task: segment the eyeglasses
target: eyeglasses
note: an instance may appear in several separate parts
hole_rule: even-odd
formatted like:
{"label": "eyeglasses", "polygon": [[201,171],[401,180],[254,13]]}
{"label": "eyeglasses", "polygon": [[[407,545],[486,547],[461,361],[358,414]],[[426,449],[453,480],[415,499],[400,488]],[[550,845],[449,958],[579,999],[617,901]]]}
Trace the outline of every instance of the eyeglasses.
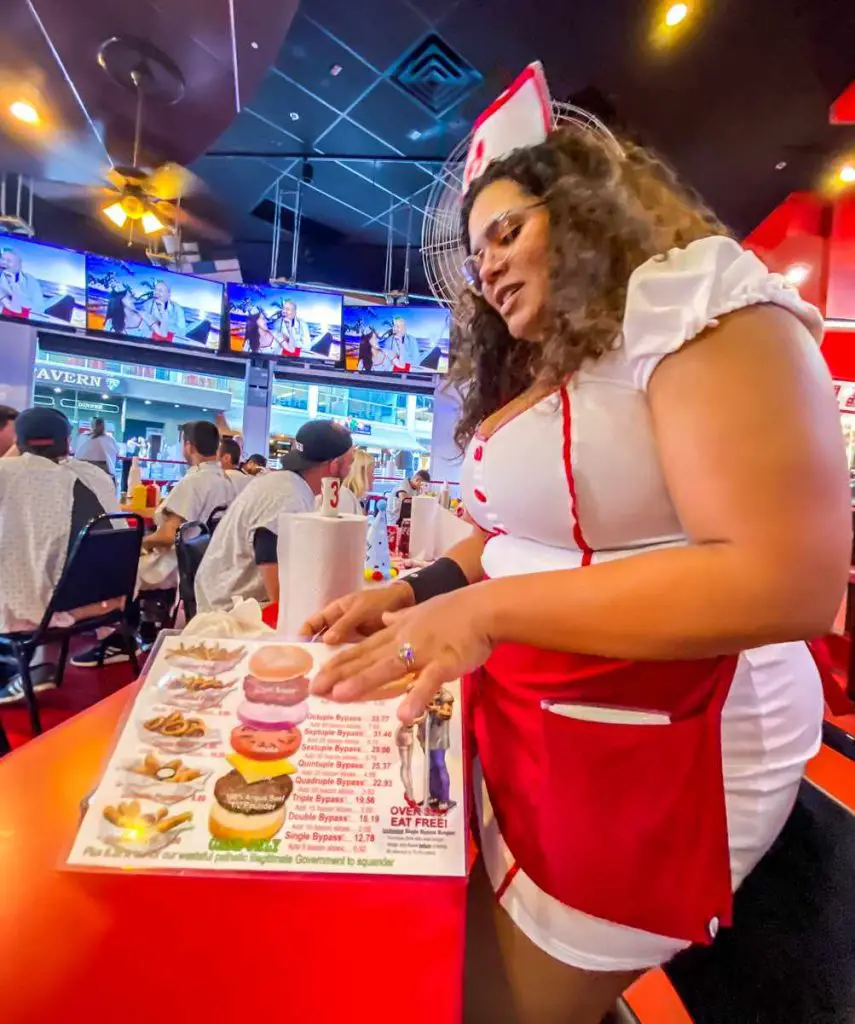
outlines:
{"label": "eyeglasses", "polygon": [[[518,239],[521,232],[534,210],[545,205],[547,200],[540,200],[524,207],[503,212],[489,222],[482,235],[484,246],[489,245],[496,248],[510,250]],[[481,276],[484,254],[484,247],[464,258],[462,272],[467,287],[477,295],[483,294]]]}

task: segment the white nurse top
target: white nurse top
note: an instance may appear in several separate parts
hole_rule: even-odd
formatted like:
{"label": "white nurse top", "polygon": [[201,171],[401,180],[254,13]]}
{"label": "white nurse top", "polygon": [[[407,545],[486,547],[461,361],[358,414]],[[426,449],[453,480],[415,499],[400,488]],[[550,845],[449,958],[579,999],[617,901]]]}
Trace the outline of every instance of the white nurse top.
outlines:
{"label": "white nurse top", "polygon": [[[597,362],[584,365],[564,388],[503,424],[487,439],[476,436],[468,447],[462,474],[464,504],[474,521],[491,534],[484,551],[482,567],[489,578],[579,567],[669,545],[685,545],[687,540],[669,494],[658,457],[646,392],[650,377],[658,363],[728,313],[755,304],[769,303],[784,307],[798,317],[819,341],[823,319],[781,276],[769,272],[759,258],[728,237],[708,237],[644,263],[630,277],[620,345]],[[742,653],[722,719],[723,764],[733,882],[736,888],[769,847],[792,809],[804,765],[819,748],[823,707],[820,679],[805,644],[793,642]],[[635,970],[665,962],[686,944],[586,916],[552,899],[519,870],[502,895],[502,905],[528,937],[556,959],[590,970]],[[495,888],[500,887],[513,860],[499,833],[486,790],[477,792],[485,863]]]}

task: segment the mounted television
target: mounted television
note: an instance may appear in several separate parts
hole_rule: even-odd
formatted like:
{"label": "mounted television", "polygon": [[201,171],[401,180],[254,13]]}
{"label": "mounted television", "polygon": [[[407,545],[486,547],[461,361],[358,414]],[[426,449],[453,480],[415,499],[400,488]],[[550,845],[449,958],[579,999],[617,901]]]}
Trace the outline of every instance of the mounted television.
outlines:
{"label": "mounted television", "polygon": [[420,373],[444,374],[448,372],[450,319],[448,310],[439,306],[344,306],[343,327],[347,369],[361,372],[384,373]]}
{"label": "mounted television", "polygon": [[85,328],[85,258],[83,254],[12,236],[0,236],[0,316],[14,320]]}
{"label": "mounted television", "polygon": [[296,359],[307,361],[320,360],[326,363],[340,364],[342,356],[341,339],[342,300],[340,295],[295,287],[285,287],[263,284],[231,284],[227,286],[229,341],[229,352],[265,357],[285,361]]}
{"label": "mounted television", "polygon": [[224,286],[220,282],[169,271],[156,267],[87,254],[86,261],[87,328],[133,341],[143,340],[199,349],[219,350]]}

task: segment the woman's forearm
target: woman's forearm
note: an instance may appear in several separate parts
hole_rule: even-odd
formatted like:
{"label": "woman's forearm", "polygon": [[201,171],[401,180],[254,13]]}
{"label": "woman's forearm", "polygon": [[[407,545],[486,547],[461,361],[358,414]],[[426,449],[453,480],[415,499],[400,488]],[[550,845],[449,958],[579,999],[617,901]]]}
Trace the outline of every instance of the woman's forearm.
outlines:
{"label": "woman's forearm", "polygon": [[469,594],[484,616],[485,628],[495,642],[517,642],[553,650],[610,657],[647,660],[693,658],[733,653],[770,643],[812,638],[829,630],[838,609],[845,583],[837,568],[815,565],[812,572],[784,559],[755,558],[733,544],[721,543],[660,550],[573,570],[503,578],[479,584]]}
{"label": "woman's forearm", "polygon": [[486,540],[483,534],[476,529],[472,535],[459,542],[446,551],[444,557],[453,559],[460,567],[470,583],[474,583],[483,579],[483,571],[481,561]]}

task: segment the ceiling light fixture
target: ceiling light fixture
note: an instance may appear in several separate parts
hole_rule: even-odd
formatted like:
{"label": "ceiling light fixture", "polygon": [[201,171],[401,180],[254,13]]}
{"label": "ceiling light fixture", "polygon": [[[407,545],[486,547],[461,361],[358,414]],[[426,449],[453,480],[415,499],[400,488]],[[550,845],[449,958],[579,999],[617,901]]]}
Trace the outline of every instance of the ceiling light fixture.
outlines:
{"label": "ceiling light fixture", "polygon": [[11,103],[9,107],[9,112],[18,120],[26,124],[34,126],[39,124],[41,119],[38,110],[29,102],[22,100],[18,100]]}
{"label": "ceiling light fixture", "polygon": [[253,50],[258,50],[259,48],[259,44],[255,41],[251,41],[250,45]]}
{"label": "ceiling light fixture", "polygon": [[290,119],[295,122],[298,121],[300,117],[299,113],[295,112],[296,111],[291,111],[289,115]]}
{"label": "ceiling light fixture", "polygon": [[795,286],[799,286],[803,284],[810,275],[811,269],[808,265],[802,264],[793,264],[787,268],[784,275],[787,282]]}
{"label": "ceiling light fixture", "polygon": [[413,129],[407,133],[407,138],[413,141],[418,141],[422,136],[422,132],[416,129]]}
{"label": "ceiling light fixture", "polygon": [[54,390],[54,392],[58,394],[61,393],[63,389],[60,387],[55,387]]}
{"label": "ceiling light fixture", "polygon": [[855,183],[855,164],[851,163],[846,163],[840,170],[838,176],[840,181],[844,184],[850,184]]}
{"label": "ceiling light fixture", "polygon": [[781,171],[787,167],[787,162],[782,160],[778,162],[775,166],[775,171]]}
{"label": "ceiling light fixture", "polygon": [[165,226],[153,211],[149,210],[144,213],[142,220],[143,231],[147,234],[152,234],[165,229]]}
{"label": "ceiling light fixture", "polygon": [[108,400],[109,396],[108,394],[102,394],[101,396],[101,400],[105,401]]}
{"label": "ceiling light fixture", "polygon": [[689,6],[685,3],[676,3],[669,8],[665,16],[665,23],[667,27],[671,28],[675,27],[685,20],[689,13]]}
{"label": "ceiling light fixture", "polygon": [[152,404],[151,400],[145,400],[144,403],[146,405],[150,405]]}
{"label": "ceiling light fixture", "polygon": [[343,68],[340,64],[333,64],[331,67],[329,72],[332,77],[336,77],[342,72]]}
{"label": "ceiling light fixture", "polygon": [[120,202],[117,201],[102,209],[103,214],[119,228],[122,228],[127,221],[128,217]]}

